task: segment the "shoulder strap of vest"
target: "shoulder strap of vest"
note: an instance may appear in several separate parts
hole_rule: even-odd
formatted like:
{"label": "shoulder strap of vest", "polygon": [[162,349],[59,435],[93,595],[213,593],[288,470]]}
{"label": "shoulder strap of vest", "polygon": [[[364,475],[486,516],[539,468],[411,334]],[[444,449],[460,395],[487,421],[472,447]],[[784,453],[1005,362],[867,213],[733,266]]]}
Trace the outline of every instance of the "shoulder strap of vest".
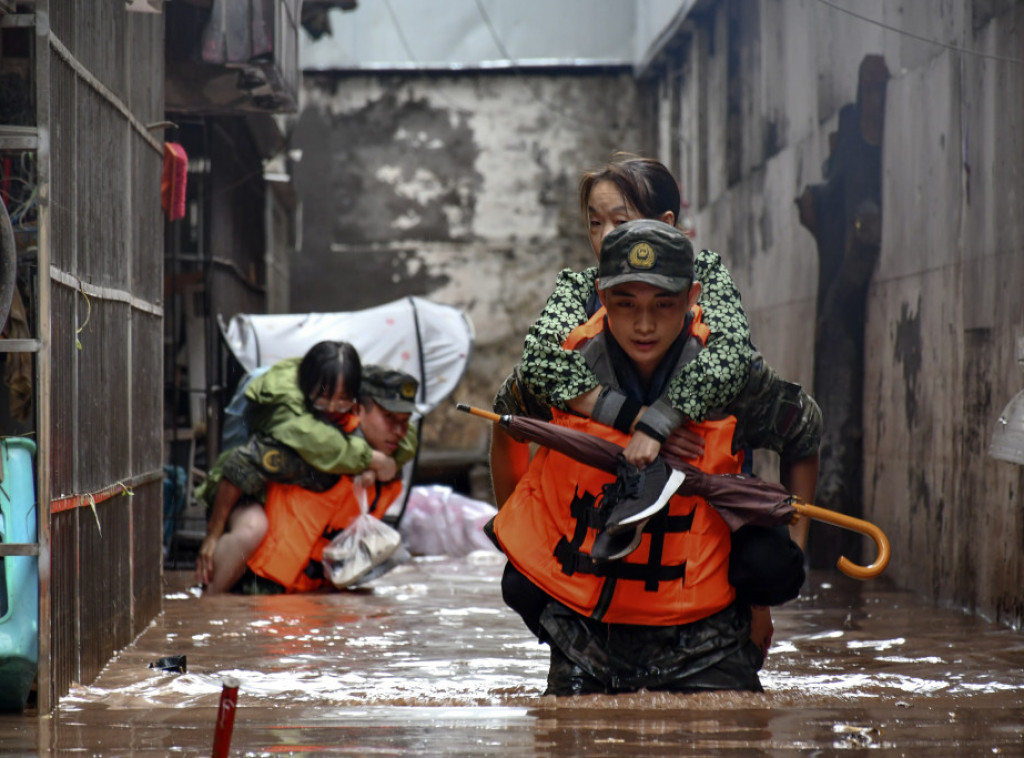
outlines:
{"label": "shoulder strap of vest", "polygon": [[606,313],[606,308],[602,306],[583,324],[573,329],[563,343],[563,348],[567,350],[572,350],[577,348],[579,344],[592,338],[603,330],[603,324]]}
{"label": "shoulder strap of vest", "polygon": [[690,531],[694,517],[693,513],[683,516],[670,516],[667,508],[658,514],[644,526],[644,531],[652,535],[648,562],[643,564],[631,563],[623,561],[597,562],[580,550],[589,529],[598,529],[602,527],[605,518],[603,498],[595,502],[594,496],[586,493],[582,495],[577,491],[569,510],[576,523],[572,540],[563,536],[555,547],[553,553],[565,574],[582,573],[615,580],[621,579],[645,582],[645,591],[657,591],[659,582],[685,580],[685,563],[672,566],[661,566],[663,544],[666,533],[674,532],[678,533]]}
{"label": "shoulder strap of vest", "polygon": [[690,311],[693,315],[693,319],[691,325],[691,334],[695,337],[699,339],[702,345],[706,345],[710,334],[710,328],[702,321],[702,310],[699,305],[695,305]]}

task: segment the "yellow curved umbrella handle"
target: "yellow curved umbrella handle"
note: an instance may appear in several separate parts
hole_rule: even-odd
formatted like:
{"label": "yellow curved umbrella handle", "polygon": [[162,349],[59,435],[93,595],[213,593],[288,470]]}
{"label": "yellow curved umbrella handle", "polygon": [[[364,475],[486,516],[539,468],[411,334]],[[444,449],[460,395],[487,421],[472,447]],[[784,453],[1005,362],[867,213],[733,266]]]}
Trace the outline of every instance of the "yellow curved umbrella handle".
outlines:
{"label": "yellow curved umbrella handle", "polygon": [[[834,511],[802,502],[794,497],[792,504],[799,515],[836,525],[868,536],[874,541],[877,549],[877,557],[874,563],[867,566],[859,566],[842,555],[837,562],[837,568],[851,578],[864,580],[876,577],[887,567],[890,557],[890,546],[887,538],[880,528],[869,522]],[[456,406],[458,410],[499,423],[505,418],[498,414],[460,403]]]}
{"label": "yellow curved umbrella handle", "polygon": [[890,557],[890,545],[886,536],[879,527],[867,521],[834,511],[794,500],[792,504],[799,515],[835,525],[866,535],[874,541],[877,551],[876,560],[867,566],[857,565],[842,555],[837,562],[837,568],[843,573],[852,578],[865,580],[877,577],[887,567]]}

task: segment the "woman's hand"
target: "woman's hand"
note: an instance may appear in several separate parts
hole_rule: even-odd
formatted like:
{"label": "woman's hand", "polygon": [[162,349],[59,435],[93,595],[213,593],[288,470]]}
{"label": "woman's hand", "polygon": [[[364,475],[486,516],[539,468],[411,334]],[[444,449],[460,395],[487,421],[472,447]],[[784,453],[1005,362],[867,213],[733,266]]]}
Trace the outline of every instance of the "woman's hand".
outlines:
{"label": "woman's hand", "polygon": [[643,468],[654,460],[661,451],[662,444],[654,438],[641,431],[635,431],[632,435],[622,454],[626,461],[639,468]]}
{"label": "woman's hand", "polygon": [[197,583],[204,587],[209,584],[212,580],[215,565],[214,558],[217,544],[219,537],[208,534],[201,544],[197,558],[196,569],[196,577]]}
{"label": "woman's hand", "polygon": [[665,452],[685,460],[690,460],[702,457],[704,453],[704,438],[685,424],[675,428],[662,446]]}
{"label": "woman's hand", "polygon": [[376,480],[377,478],[375,473],[371,468],[353,477],[357,485],[361,486],[365,489],[369,489],[375,486]]}
{"label": "woman's hand", "polygon": [[371,462],[369,468],[374,474],[377,481],[383,482],[387,482],[392,480],[396,477],[398,470],[397,464],[393,458],[385,454],[375,450],[373,452]]}

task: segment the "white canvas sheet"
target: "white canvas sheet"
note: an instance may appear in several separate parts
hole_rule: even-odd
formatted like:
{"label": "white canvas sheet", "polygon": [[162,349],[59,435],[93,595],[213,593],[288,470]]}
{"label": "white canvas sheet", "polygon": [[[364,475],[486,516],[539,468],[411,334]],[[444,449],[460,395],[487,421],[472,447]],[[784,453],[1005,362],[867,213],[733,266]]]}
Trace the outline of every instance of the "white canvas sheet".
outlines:
{"label": "white canvas sheet", "polygon": [[454,390],[465,372],[474,340],[473,327],[467,316],[457,308],[414,297],[409,297],[369,309],[349,312],[293,314],[238,314],[221,326],[227,344],[247,372],[286,358],[301,356],[317,342],[330,339],[347,341],[355,346],[363,363],[381,364],[405,371],[420,379],[420,392],[417,403],[423,415],[435,408]]}

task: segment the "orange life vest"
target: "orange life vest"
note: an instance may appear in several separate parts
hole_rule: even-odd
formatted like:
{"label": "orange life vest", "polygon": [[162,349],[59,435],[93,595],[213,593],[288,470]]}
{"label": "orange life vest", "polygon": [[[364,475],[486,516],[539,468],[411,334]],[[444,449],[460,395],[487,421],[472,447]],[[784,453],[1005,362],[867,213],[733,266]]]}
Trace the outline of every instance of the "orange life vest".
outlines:
{"label": "orange life vest", "polygon": [[[337,534],[350,525],[360,513],[351,476],[342,476],[334,487],[322,493],[313,492],[298,486],[268,482],[265,509],[268,520],[268,531],[263,541],[248,561],[248,566],[255,574],[278,583],[289,592],[307,592],[330,586],[320,570],[323,550]],[[373,499],[368,505],[369,513],[380,519],[402,491],[401,479],[382,484],[378,483],[375,490],[368,490],[367,495]]]}
{"label": "orange life vest", "polygon": [[[578,613],[610,623],[664,626],[691,623],[716,613],[734,601],[735,591],[728,581],[730,530],[715,510],[702,498],[677,495],[645,525],[639,547],[622,560],[598,563],[588,557],[602,520],[603,488],[614,481],[614,475],[584,465],[556,451],[541,448],[513,494],[494,519],[494,534],[512,564],[545,592]],[[695,425],[706,442],[703,457],[691,462],[709,473],[739,473],[743,456],[731,454],[735,417]],[[624,446],[629,436],[580,416],[553,409],[553,423],[590,433]],[[565,344],[573,348],[601,332],[604,309],[572,333]],[[693,335],[704,341],[704,329],[696,329]],[[699,325],[699,310],[693,322]]]}

